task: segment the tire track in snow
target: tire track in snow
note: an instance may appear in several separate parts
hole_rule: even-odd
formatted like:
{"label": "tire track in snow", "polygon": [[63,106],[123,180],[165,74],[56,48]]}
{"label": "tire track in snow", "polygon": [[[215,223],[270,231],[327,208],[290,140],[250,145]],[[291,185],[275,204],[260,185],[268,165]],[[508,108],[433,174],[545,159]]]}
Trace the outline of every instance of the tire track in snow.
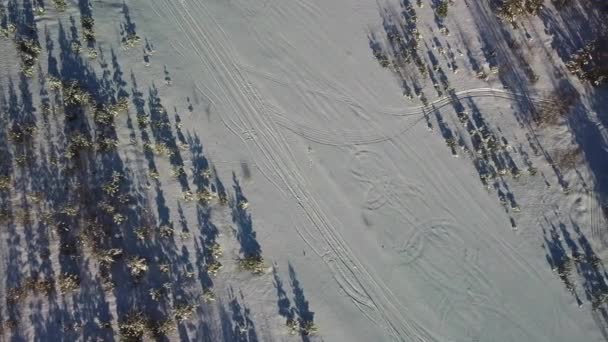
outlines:
{"label": "tire track in snow", "polygon": [[402,217],[402,224],[409,225],[415,224],[409,219],[417,214],[424,214],[420,211],[431,212],[430,206],[424,196],[424,190],[422,185],[418,182],[408,178],[407,180],[402,177],[398,167],[392,160],[382,157],[379,153],[370,151],[362,149],[353,152],[349,165],[351,165],[351,174],[366,190],[366,195],[364,201],[365,208],[371,211],[377,210],[385,206],[389,207]]}
{"label": "tire track in snow", "polygon": [[[433,335],[421,326],[400,307],[393,294],[367,271],[355,257],[319,205],[306,189],[304,179],[299,173],[287,144],[278,128],[267,114],[262,101],[254,88],[239,70],[228,45],[226,35],[221,31],[221,27],[215,22],[212,28],[203,29],[193,15],[205,18],[206,9],[202,3],[192,4],[184,3],[180,5],[170,2],[156,0],[164,4],[175,22],[189,40],[193,49],[201,59],[201,62],[215,72],[215,80],[221,88],[226,100],[235,111],[227,114],[236,116],[232,119],[256,132],[248,147],[256,159],[268,161],[263,163],[259,162],[261,171],[269,177],[277,177],[290,195],[294,197],[314,227],[323,238],[325,245],[325,252],[329,252],[334,262],[327,262],[339,284],[352,299],[354,303],[377,323],[385,327],[395,340],[408,341],[436,341]],[[224,76],[218,79],[217,75]]]}
{"label": "tire track in snow", "polygon": [[[490,312],[499,312],[501,316],[506,316],[508,311],[497,298],[501,298],[501,294],[487,277],[479,264],[479,252],[474,248],[470,249],[471,241],[484,241],[484,237],[475,236],[477,233],[466,230],[452,219],[434,219],[418,223],[412,222],[412,218],[424,216],[432,217],[432,209],[426,200],[422,189],[401,179],[399,170],[393,161],[383,157],[378,153],[365,150],[357,150],[353,155],[351,174],[364,185],[369,185],[391,183],[383,194],[373,198],[384,197],[382,204],[395,210],[397,216],[401,216],[406,227],[415,227],[403,236],[395,235],[391,238],[396,241],[403,241],[400,245],[393,247],[402,258],[400,265],[410,269],[410,274],[416,274],[416,279],[421,280],[424,288],[432,288],[435,295],[425,299],[425,303],[437,313],[442,329],[435,330],[443,335],[441,340],[449,340],[453,334],[445,328],[459,329],[471,336],[479,336],[481,332],[480,317],[484,317],[490,306],[495,306]],[[468,248],[469,252],[465,253],[464,260],[456,259]],[[441,299],[439,303],[435,305],[437,297]]]}
{"label": "tire track in snow", "polygon": [[[400,113],[383,111],[376,111],[379,113],[399,117],[417,117],[416,119],[399,124],[392,132],[386,133],[379,132],[375,129],[360,130],[354,131],[345,129],[338,132],[334,132],[320,128],[317,128],[312,125],[305,122],[289,118],[277,108],[270,107],[269,109],[274,115],[277,124],[308,140],[321,144],[335,146],[364,145],[380,143],[397,137],[407,132],[424,119],[424,115],[431,111],[440,109],[455,102],[466,98],[485,97],[515,100],[522,98],[530,99],[528,96],[519,94],[511,93],[500,90],[488,88],[476,88],[455,93],[455,98],[442,98],[432,102],[426,106],[413,107]],[[532,99],[533,101],[542,104],[548,101],[541,99]],[[299,117],[307,117],[304,115],[291,115]]]}
{"label": "tire track in snow", "polygon": [[[409,116],[421,114],[423,110],[435,107],[441,107],[453,103],[456,99],[461,100],[465,98],[488,97],[492,97],[513,100],[525,99],[540,104],[550,104],[552,101],[539,97],[532,97],[529,95],[512,92],[503,89],[486,87],[481,87],[462,90],[454,93],[454,99],[446,96],[438,98],[426,105],[414,106],[406,108],[366,108],[357,99],[338,89],[338,85],[332,85],[327,81],[325,87],[333,89],[320,90],[318,86],[314,88],[307,86],[306,82],[285,80],[278,76],[244,64],[239,64],[240,68],[248,73],[278,84],[282,86],[290,86],[294,88],[302,89],[307,92],[316,93],[366,112],[374,112],[390,116]],[[313,82],[303,77],[301,78],[309,82]]]}
{"label": "tire track in snow", "polygon": [[[448,341],[454,334],[453,329],[467,330],[471,335],[480,336],[482,329],[481,323],[485,317],[497,312],[501,317],[512,317],[515,315],[505,308],[501,301],[501,293],[485,274],[480,265],[478,252],[467,248],[472,233],[464,229],[458,224],[447,219],[432,219],[418,225],[411,236],[404,244],[402,252],[409,255],[403,262],[416,275],[424,281],[425,287],[431,288],[432,297],[427,298],[427,303],[437,311],[440,323],[440,331]],[[462,337],[463,330],[456,335]],[[465,255],[460,259],[464,249]]]}

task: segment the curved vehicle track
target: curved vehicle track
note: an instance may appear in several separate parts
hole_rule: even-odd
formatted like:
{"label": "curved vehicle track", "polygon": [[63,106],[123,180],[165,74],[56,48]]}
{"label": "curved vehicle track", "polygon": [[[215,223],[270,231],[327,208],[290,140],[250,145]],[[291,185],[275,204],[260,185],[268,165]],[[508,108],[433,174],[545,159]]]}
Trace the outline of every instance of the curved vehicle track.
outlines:
{"label": "curved vehicle track", "polygon": [[[378,132],[374,129],[351,131],[352,130],[332,131],[321,128],[311,126],[306,123],[289,118],[277,109],[272,107],[268,109],[274,114],[275,122],[279,125],[301,136],[306,139],[320,144],[336,146],[363,145],[379,143],[395,138],[407,132],[424,119],[424,116],[433,111],[438,110],[459,100],[467,98],[485,97],[505,99],[513,101],[524,98],[539,104],[548,103],[548,101],[540,98],[532,98],[526,95],[513,93],[502,90],[490,88],[475,88],[456,92],[452,98],[444,97],[436,100],[425,106],[411,107],[404,111],[391,113],[386,111],[378,111],[378,113],[398,117],[417,117],[414,119],[400,124],[390,132],[386,133]],[[301,115],[294,115],[298,117],[305,117]]]}

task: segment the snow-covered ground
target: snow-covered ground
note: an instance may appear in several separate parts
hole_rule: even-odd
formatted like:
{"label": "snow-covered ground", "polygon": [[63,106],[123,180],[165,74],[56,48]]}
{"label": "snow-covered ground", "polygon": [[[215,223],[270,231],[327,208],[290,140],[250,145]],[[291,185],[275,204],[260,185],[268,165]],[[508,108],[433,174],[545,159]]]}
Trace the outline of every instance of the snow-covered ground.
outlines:
{"label": "snow-covered ground", "polygon": [[[499,21],[487,0],[453,1],[444,20],[433,14],[437,1],[417,1],[311,0],[78,0],[59,12],[52,1],[6,1],[3,28],[13,23],[18,31],[0,39],[0,72],[2,90],[1,173],[11,183],[2,190],[1,339],[20,341],[119,340],[127,319],[140,311],[148,323],[166,320],[178,328],[156,338],[190,341],[602,341],[606,339],[608,286],[604,266],[607,221],[603,212],[608,158],[606,91],[583,84],[564,68],[569,55],[600,34],[601,14],[586,0],[559,11],[549,3],[539,17],[522,18],[518,29]],[[566,96],[552,97],[556,88],[578,95],[568,115],[554,124],[535,124],[532,115]],[[42,48],[31,79],[21,76],[15,41],[36,36]],[[70,80],[91,97],[85,105],[65,105]],[[129,106],[109,122],[98,119],[104,106],[123,98]],[[260,255],[263,259],[262,275],[239,269],[239,258]],[[286,320],[317,326],[314,334],[290,333]],[[94,17],[95,42],[85,40],[80,17]],[[79,277],[77,288],[60,291],[67,273]],[[132,277],[134,260],[142,258],[146,268],[140,277]],[[112,262],[103,262],[100,251],[120,248]],[[90,144],[81,143],[71,159],[66,156],[78,143],[74,136],[84,136]],[[50,279],[54,289],[39,290],[40,279]],[[46,12],[28,14],[27,8],[43,5]],[[116,148],[104,148],[103,139],[116,139]],[[223,264],[215,276],[208,267],[215,262]],[[192,310],[184,318],[175,312],[185,306]],[[398,60],[405,49],[413,61]],[[379,64],[384,56],[392,61],[387,68]],[[411,51],[410,39],[418,40],[418,48]],[[212,200],[195,199],[208,191]],[[204,300],[208,291],[215,293],[215,300]],[[53,89],[53,80],[65,82]],[[23,129],[35,125],[34,134]]]}

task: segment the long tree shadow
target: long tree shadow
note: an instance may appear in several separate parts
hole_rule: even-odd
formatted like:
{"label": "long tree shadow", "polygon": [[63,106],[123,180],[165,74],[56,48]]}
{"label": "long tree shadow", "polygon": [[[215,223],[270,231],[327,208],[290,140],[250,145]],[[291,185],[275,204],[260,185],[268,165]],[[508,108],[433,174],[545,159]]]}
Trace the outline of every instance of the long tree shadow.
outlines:
{"label": "long tree shadow", "polygon": [[260,245],[257,240],[256,233],[253,228],[253,223],[251,218],[251,214],[247,211],[248,203],[247,199],[244,195],[240,184],[234,172],[232,173],[233,183],[234,197],[231,201],[230,205],[232,209],[232,219],[237,227],[237,239],[241,247],[241,252],[246,258],[255,257],[260,257],[262,253]]}
{"label": "long tree shadow", "polygon": [[[576,223],[571,222],[574,236],[564,223],[559,221],[556,226],[545,217],[545,221],[550,228],[549,232],[544,228],[546,257],[549,264],[575,298],[580,307],[584,305],[578,294],[581,289],[585,299],[590,304],[595,319],[605,338],[608,337],[608,275],[601,260],[595,252],[588,239]],[[577,283],[581,283],[581,288],[577,289]]]}
{"label": "long tree shadow", "polygon": [[224,335],[224,341],[229,342],[257,342],[258,338],[254,322],[251,317],[251,310],[243,303],[244,299],[243,295],[239,292],[238,297],[234,292],[234,290],[230,287],[228,299],[229,299],[228,305],[231,315],[228,314],[222,304],[220,308],[221,311],[220,316],[222,323]]}
{"label": "long tree shadow", "polygon": [[[593,178],[594,189],[594,193],[597,197],[603,212],[605,224],[608,224],[608,147],[608,142],[603,132],[608,128],[608,110],[606,110],[608,103],[608,86],[604,86],[593,90],[591,98],[591,107],[597,116],[597,121],[591,119],[588,113],[580,109],[575,110],[573,114],[569,119],[569,124],[575,137],[576,141],[581,148],[588,166]],[[608,240],[606,236],[607,230],[597,227],[602,230],[596,233],[599,235],[604,246],[608,245]]]}
{"label": "long tree shadow", "polygon": [[290,262],[288,266],[291,285],[294,298],[293,299],[295,308],[293,309],[298,317],[299,330],[303,341],[310,341],[309,335],[316,333],[316,327],[314,323],[314,312],[310,311],[309,303],[306,299],[303,289],[298,279],[294,268]]}
{"label": "long tree shadow", "polygon": [[277,292],[277,299],[278,313],[286,319],[286,325],[295,320],[295,316],[294,309],[284,288],[283,283],[278,273],[278,267],[274,266],[273,271],[274,285]]}

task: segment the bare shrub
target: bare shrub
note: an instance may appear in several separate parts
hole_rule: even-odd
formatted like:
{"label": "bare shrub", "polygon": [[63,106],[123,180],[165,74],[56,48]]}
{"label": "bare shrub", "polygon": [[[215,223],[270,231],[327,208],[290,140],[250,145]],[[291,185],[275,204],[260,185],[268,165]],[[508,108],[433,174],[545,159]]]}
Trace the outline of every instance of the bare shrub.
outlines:
{"label": "bare shrub", "polygon": [[6,294],[6,299],[7,303],[11,305],[14,304],[21,302],[27,297],[27,291],[24,287],[18,286],[20,287],[15,287],[8,290]]}
{"label": "bare shrub", "polygon": [[176,326],[173,320],[169,319],[165,319],[155,322],[153,325],[153,330],[154,336],[165,336],[177,330]]}
{"label": "bare shrub", "polygon": [[147,150],[161,156],[170,157],[174,155],[176,153],[170,147],[163,143],[152,144],[150,143],[145,143],[143,146],[145,150]]}
{"label": "bare shrub", "polygon": [[4,175],[0,176],[0,191],[8,191],[11,189],[12,185],[12,179],[10,175]]}
{"label": "bare shrub", "polygon": [[141,312],[133,312],[125,317],[118,325],[119,331],[121,336],[121,340],[126,341],[140,341],[146,334],[150,334],[152,332],[150,319]]}
{"label": "bare shrub", "polygon": [[82,18],[81,16],[81,23],[83,30],[83,35],[86,40],[90,42],[94,42],[95,40],[94,25],[94,19],[91,17],[87,16],[83,16]]}
{"label": "bare shrub", "polygon": [[252,255],[254,256],[249,256],[239,259],[238,262],[240,269],[250,271],[255,274],[263,274],[265,266],[263,259],[260,255]]}
{"label": "bare shrub", "polygon": [[286,323],[288,330],[291,335],[295,335],[300,334],[305,336],[314,335],[318,330],[317,326],[313,322],[308,320],[304,320],[288,319]]}
{"label": "bare shrub", "polygon": [[514,25],[515,26],[518,19],[527,15],[537,15],[543,7],[544,0],[504,0],[502,4],[498,7],[497,11],[497,15],[502,19]]}
{"label": "bare shrub", "polygon": [[122,39],[123,49],[127,50],[132,48],[138,46],[141,41],[141,38],[137,35],[133,33],[132,33]]}
{"label": "bare shrub", "polygon": [[80,87],[77,81],[68,81],[62,83],[62,89],[64,104],[68,106],[84,106],[90,103],[91,98],[90,94]]}
{"label": "bare shrub", "polygon": [[130,270],[132,275],[136,278],[138,278],[142,276],[148,269],[148,267],[147,263],[145,259],[141,257],[134,256],[128,261],[127,265]]}
{"label": "bare shrub", "polygon": [[577,147],[563,150],[557,152],[555,158],[556,162],[555,162],[558,167],[563,170],[569,170],[574,168],[580,159],[581,155],[581,149]]}
{"label": "bare shrub", "polygon": [[49,279],[37,279],[33,277],[29,277],[25,280],[25,284],[24,286],[26,290],[35,293],[41,293],[46,295],[50,295],[54,290],[54,282]]}
{"label": "bare shrub", "polygon": [[25,141],[28,141],[36,135],[37,129],[36,125],[32,123],[33,124],[17,124],[13,126],[9,132],[9,140],[10,140],[16,143],[21,143]]}
{"label": "bare shrub", "polygon": [[98,260],[99,263],[103,265],[109,265],[114,263],[122,254],[122,249],[114,248],[110,249],[106,249],[108,250],[103,249],[95,250],[94,255]]}
{"label": "bare shrub", "polygon": [[557,124],[570,113],[570,111],[578,99],[579,95],[575,90],[569,91],[556,89],[547,97],[545,102],[537,108],[533,114],[533,118],[537,125],[542,126],[553,126]]}
{"label": "bare shrub", "polygon": [[202,299],[205,303],[209,303],[215,301],[216,295],[215,297],[215,293],[211,290],[212,289],[206,288],[203,290]]}
{"label": "bare shrub", "polygon": [[300,330],[301,334],[306,336],[315,334],[318,330],[317,326],[311,321],[305,320],[307,321],[301,321],[300,324]]}
{"label": "bare shrub", "polygon": [[443,18],[447,17],[448,13],[448,0],[444,0],[440,2],[435,12],[436,12],[437,16],[441,18]]}
{"label": "bare shrub", "polygon": [[171,238],[174,234],[174,230],[171,226],[167,225],[161,225],[158,229],[158,233],[161,237],[166,238]]}
{"label": "bare shrub", "polygon": [[107,183],[103,186],[103,190],[106,194],[110,196],[114,196],[119,192],[120,182],[122,178],[121,174],[115,171],[114,171],[112,175],[112,177],[111,181]]}
{"label": "bare shrub", "polygon": [[212,276],[216,276],[221,268],[222,268],[222,264],[218,261],[217,260],[213,260],[207,264],[206,267],[206,271]]}
{"label": "bare shrub", "polygon": [[69,138],[69,144],[67,149],[66,156],[71,159],[77,155],[81,151],[89,149],[93,147],[93,143],[88,137],[81,133],[73,133]]}
{"label": "bare shrub", "polygon": [[97,140],[96,144],[99,151],[110,151],[115,150],[118,146],[118,140],[113,138],[102,138]]}
{"label": "bare shrub", "polygon": [[36,40],[28,39],[17,40],[17,48],[21,61],[21,70],[26,77],[31,77],[33,74],[34,68],[38,62],[38,58],[41,52],[41,48],[39,44]]}
{"label": "bare shrub", "polygon": [[59,288],[61,293],[64,294],[77,290],[80,286],[80,279],[78,275],[65,273],[60,276],[59,281]]}
{"label": "bare shrub", "polygon": [[220,244],[216,243],[212,243],[214,244],[210,247],[212,255],[215,259],[217,259],[223,255],[223,250]]}
{"label": "bare shrub", "polygon": [[177,305],[172,314],[173,318],[178,322],[181,322],[190,319],[191,317],[194,313],[196,308],[194,305],[187,303],[184,303]]}
{"label": "bare shrub", "polygon": [[57,10],[61,12],[66,10],[67,6],[67,4],[66,0],[52,0],[52,1],[55,6]]}
{"label": "bare shrub", "polygon": [[594,41],[588,44],[580,50],[575,53],[570,57],[570,61],[566,65],[568,70],[582,80],[590,83],[595,86],[599,86],[604,83],[608,82],[608,64],[606,61],[608,57],[608,53],[606,47],[608,43],[608,39],[601,39],[603,40]]}
{"label": "bare shrub", "polygon": [[12,23],[8,23],[10,24],[7,24],[6,28],[0,26],[0,34],[2,34],[5,38],[9,38],[10,36],[16,32],[16,26]]}

